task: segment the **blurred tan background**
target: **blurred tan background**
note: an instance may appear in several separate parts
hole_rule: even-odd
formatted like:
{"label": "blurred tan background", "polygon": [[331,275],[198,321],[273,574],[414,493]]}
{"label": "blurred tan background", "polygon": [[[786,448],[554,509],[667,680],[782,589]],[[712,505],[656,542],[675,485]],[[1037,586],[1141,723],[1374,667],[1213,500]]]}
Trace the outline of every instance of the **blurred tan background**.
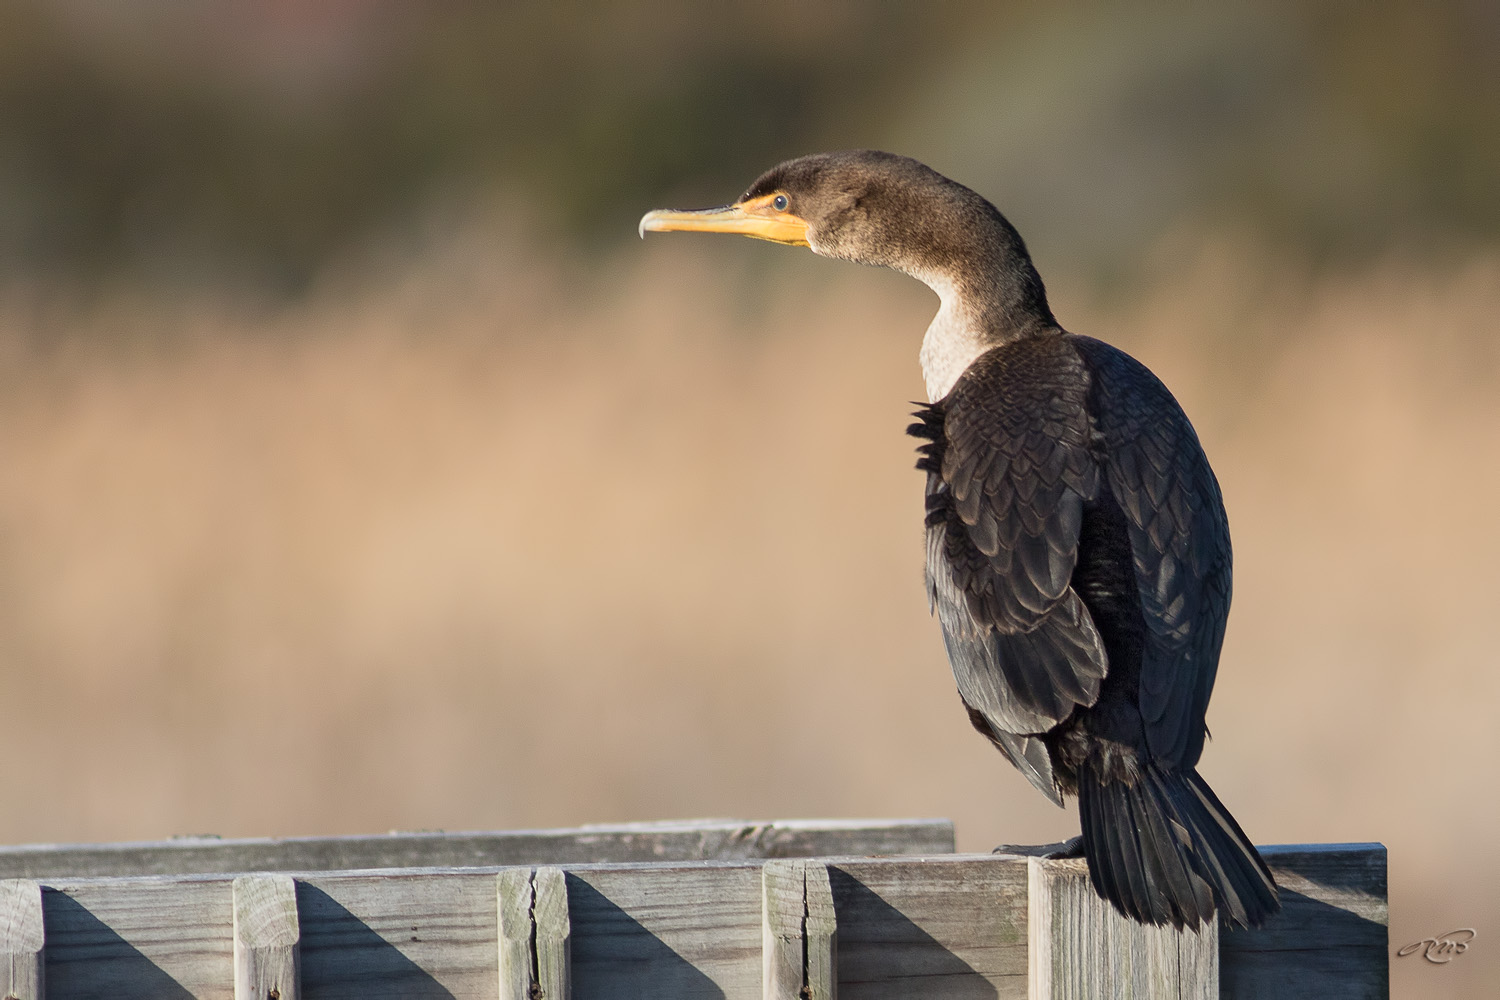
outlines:
{"label": "blurred tan background", "polygon": [[642,210],[723,203],[780,158],[824,148],[873,145],[913,154],[990,196],[1027,236],[1064,325],[1118,343],[1156,369],[1193,417],[1224,486],[1237,548],[1236,596],[1202,770],[1258,842],[1380,840],[1391,848],[1391,947],[1461,926],[1478,929],[1471,951],[1446,967],[1393,958],[1396,996],[1483,996],[1500,974],[1500,684],[1495,639],[1500,573],[1500,9],[1490,2],[1115,7],[764,3],[434,8],[364,0],[193,4],[0,0],[0,698],[8,711],[0,842],[33,842],[524,827],[690,816],[952,816],[964,850],[1077,832],[967,727],[921,588],[921,490],[905,416],[922,391],[915,351],[936,300],[910,280],[745,240],[634,236]]}

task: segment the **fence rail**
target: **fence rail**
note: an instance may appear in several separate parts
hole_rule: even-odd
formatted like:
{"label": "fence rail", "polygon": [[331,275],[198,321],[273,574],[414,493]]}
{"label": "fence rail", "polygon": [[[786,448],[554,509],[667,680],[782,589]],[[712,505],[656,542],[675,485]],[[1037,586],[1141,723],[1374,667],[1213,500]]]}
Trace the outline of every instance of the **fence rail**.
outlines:
{"label": "fence rail", "polygon": [[0,879],[230,872],[311,871],[376,868],[488,866],[802,857],[816,855],[866,855],[952,853],[955,842],[953,823],[944,819],[810,820],[755,821],[715,819],[705,820],[605,825],[568,829],[484,832],[396,832],[380,835],[292,838],[223,839],[216,837],[185,837],[159,842],[69,845],[0,846]]}
{"label": "fence rail", "polygon": [[783,858],[274,873],[23,879],[0,883],[0,974],[17,1000],[94,997],[295,1000],[299,997],[564,999],[568,998],[888,998],[1277,997],[1383,998],[1388,996],[1385,851],[1379,844],[1262,847],[1283,889],[1284,912],[1261,931],[1182,933],[1125,922],[1091,893],[1083,863],[988,855]]}

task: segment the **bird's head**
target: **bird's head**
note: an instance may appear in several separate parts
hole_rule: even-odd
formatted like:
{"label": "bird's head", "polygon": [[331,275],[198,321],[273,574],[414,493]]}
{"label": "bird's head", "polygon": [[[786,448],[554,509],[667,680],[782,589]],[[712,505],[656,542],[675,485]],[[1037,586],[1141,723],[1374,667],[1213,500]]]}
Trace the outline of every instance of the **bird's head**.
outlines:
{"label": "bird's head", "polygon": [[686,231],[730,233],[806,248],[820,255],[897,269],[924,281],[941,293],[960,285],[975,295],[989,294],[997,305],[1048,318],[1044,292],[1021,239],[1006,219],[983,197],[911,158],[868,149],[808,155],[779,164],[761,176],[732,204],[704,210],[655,210],[642,217],[638,231]]}
{"label": "bird's head", "polygon": [[688,231],[733,233],[795,246],[805,246],[822,255],[862,263],[893,267],[914,274],[927,269],[943,252],[944,235],[963,228],[964,214],[996,213],[981,197],[912,159],[878,151],[860,150],[809,155],[782,163],[760,176],[736,202],[722,207],[694,211],[654,210],[641,219],[639,231]]}

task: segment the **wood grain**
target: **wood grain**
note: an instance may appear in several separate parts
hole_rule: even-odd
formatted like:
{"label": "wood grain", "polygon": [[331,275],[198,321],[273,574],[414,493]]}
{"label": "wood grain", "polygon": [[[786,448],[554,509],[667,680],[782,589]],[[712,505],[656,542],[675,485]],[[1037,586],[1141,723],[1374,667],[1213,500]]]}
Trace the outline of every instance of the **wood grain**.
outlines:
{"label": "wood grain", "polygon": [[1095,893],[1090,883],[1086,862],[1081,859],[1028,859],[1029,904],[1030,1000],[1215,1000],[1218,996],[1218,925],[1213,922],[1195,931],[1145,925],[1125,918]]}
{"label": "wood grain", "polygon": [[497,869],[447,869],[352,873],[314,873],[299,877],[299,907],[302,923],[302,975],[306,996],[377,1000],[451,997],[491,999],[497,995],[499,914],[497,903]]}
{"label": "wood grain", "polygon": [[234,987],[236,1000],[300,1000],[300,932],[294,879],[284,875],[254,875],[233,879]]}
{"label": "wood grain", "polygon": [[45,996],[44,929],[41,889],[37,882],[29,880],[0,880],[0,985],[5,986],[5,1000],[41,1000]]}
{"label": "wood grain", "polygon": [[827,866],[815,860],[768,861],[762,870],[763,915],[762,974],[763,996],[768,1000],[834,1000],[837,995],[837,922]]}
{"label": "wood grain", "polygon": [[457,833],[401,833],[345,837],[254,839],[183,838],[164,842],[87,845],[34,845],[0,848],[0,878],[63,878],[171,874],[324,871],[383,868],[537,865],[693,860],[725,860],[833,855],[899,855],[951,853],[955,842],[950,820],[753,821],[705,820],[617,825],[558,830]]}
{"label": "wood grain", "polygon": [[989,854],[944,856],[902,860],[829,859],[828,870],[838,924],[838,975],[841,1000],[903,1000],[914,996],[971,1000],[1021,1000],[1027,993],[1026,860]]}
{"label": "wood grain", "polygon": [[805,982],[801,996],[806,1000],[837,1000],[838,989],[837,966],[837,922],[829,875],[826,865],[813,860],[801,860],[793,863],[803,866],[804,877],[804,976]]}
{"label": "wood grain", "polygon": [[761,996],[762,884],[760,865],[752,862],[699,862],[645,866],[586,866],[569,869],[569,901],[572,931],[572,987],[578,997],[703,998],[707,1000],[757,1000]]}
{"label": "wood grain", "polygon": [[232,879],[221,876],[193,878],[66,881],[43,884],[43,914],[46,931],[47,989],[49,998],[107,998],[111,1000],[233,1000],[234,990]]}
{"label": "wood grain", "polygon": [[804,983],[805,971],[803,929],[805,914],[805,866],[795,861],[770,861],[762,868],[762,986],[764,1000],[799,1000]]}
{"label": "wood grain", "polygon": [[533,1000],[534,962],[532,949],[533,929],[532,911],[533,903],[533,873],[529,867],[503,870],[497,877],[499,989],[499,1000]]}
{"label": "wood grain", "polygon": [[555,867],[541,867],[536,870],[533,881],[534,892],[533,925],[534,957],[541,1000],[568,1000],[571,996],[571,926],[566,875],[562,869]]}

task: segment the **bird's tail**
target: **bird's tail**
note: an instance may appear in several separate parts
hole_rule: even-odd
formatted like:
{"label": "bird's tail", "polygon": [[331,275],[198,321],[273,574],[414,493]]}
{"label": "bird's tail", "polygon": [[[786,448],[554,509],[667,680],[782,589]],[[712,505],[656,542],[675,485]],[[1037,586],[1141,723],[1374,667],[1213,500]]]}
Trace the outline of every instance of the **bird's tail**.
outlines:
{"label": "bird's tail", "polygon": [[1145,923],[1195,928],[1211,918],[1217,907],[1230,926],[1257,927],[1280,909],[1276,882],[1259,854],[1204,780],[1193,770],[1175,771],[1148,764],[1134,786],[1118,780],[1102,781],[1087,763],[1078,774],[1079,806],[1084,851],[1094,889],[1124,915]]}

